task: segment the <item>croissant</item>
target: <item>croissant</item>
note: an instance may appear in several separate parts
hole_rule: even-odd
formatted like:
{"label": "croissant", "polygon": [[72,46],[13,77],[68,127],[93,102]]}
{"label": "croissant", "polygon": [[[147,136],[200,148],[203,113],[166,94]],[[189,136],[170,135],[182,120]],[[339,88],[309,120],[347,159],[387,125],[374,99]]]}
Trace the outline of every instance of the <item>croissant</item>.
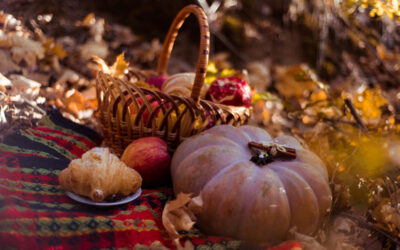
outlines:
{"label": "croissant", "polygon": [[113,195],[119,195],[126,196],[137,191],[140,187],[142,183],[142,178],[139,173],[135,170],[126,166],[118,157],[110,153],[108,148],[104,148],[96,147],[83,154],[81,159],[72,160],[67,168],[61,171],[59,178],[60,185],[65,189],[80,195],[86,196],[97,202],[103,201],[107,197]]}

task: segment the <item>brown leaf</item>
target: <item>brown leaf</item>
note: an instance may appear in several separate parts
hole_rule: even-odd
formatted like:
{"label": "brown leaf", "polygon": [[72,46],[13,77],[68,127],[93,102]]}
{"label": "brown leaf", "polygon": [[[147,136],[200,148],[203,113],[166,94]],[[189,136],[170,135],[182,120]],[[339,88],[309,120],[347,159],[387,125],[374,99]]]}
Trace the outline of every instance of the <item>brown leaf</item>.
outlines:
{"label": "brown leaf", "polygon": [[10,79],[12,83],[13,87],[13,93],[18,93],[25,97],[29,99],[32,99],[38,96],[40,90],[41,84],[37,82],[20,75],[12,74],[14,75],[10,75]]}
{"label": "brown leaf", "polygon": [[0,72],[0,91],[1,91],[5,92],[7,89],[12,87],[12,85],[11,81],[2,74]]}
{"label": "brown leaf", "polygon": [[128,69],[129,63],[124,60],[124,54],[122,53],[118,55],[116,60],[110,69],[112,76],[117,77],[121,77],[125,75],[127,73]]}
{"label": "brown leaf", "polygon": [[103,41],[94,41],[92,40],[80,46],[79,45],[79,49],[82,59],[87,60],[88,60],[94,56],[96,56],[102,58],[106,58],[108,54],[108,44]]}
{"label": "brown leaf", "polygon": [[13,60],[17,63],[23,60],[30,66],[36,65],[36,59],[43,59],[45,51],[41,43],[30,39],[31,38],[16,36],[9,36],[2,34],[0,37],[0,47],[10,48]]}
{"label": "brown leaf", "polygon": [[[189,203],[192,199],[191,200],[191,194],[178,193],[176,200],[170,201],[165,205],[162,216],[162,221],[165,228],[167,232],[172,239],[178,239],[179,235],[178,231],[183,230],[188,231],[192,228],[195,223],[196,218],[194,214],[188,207]],[[197,204],[200,204],[198,199],[194,202]]]}
{"label": "brown leaf", "polygon": [[17,64],[16,65],[13,61],[9,52],[2,49],[0,49],[0,72],[5,73],[13,71],[17,71],[21,69],[20,68]]}
{"label": "brown leaf", "polygon": [[312,90],[316,90],[317,85],[316,83],[317,81],[315,73],[305,64],[300,64],[287,67],[275,67],[276,78],[276,82],[275,87],[283,97],[287,98],[292,97],[303,97],[308,95]]}
{"label": "brown leaf", "polygon": [[287,240],[294,240],[300,242],[304,250],[328,250],[320,244],[314,237],[299,233],[300,232],[297,232],[295,227],[294,227],[289,230]]}

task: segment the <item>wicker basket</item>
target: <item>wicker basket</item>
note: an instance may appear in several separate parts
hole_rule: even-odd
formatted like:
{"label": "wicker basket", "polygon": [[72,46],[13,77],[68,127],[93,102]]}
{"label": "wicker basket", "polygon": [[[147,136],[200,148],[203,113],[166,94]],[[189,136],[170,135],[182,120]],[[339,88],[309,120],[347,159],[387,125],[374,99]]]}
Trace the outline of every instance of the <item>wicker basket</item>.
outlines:
{"label": "wicker basket", "polygon": [[[176,36],[185,19],[191,14],[195,15],[200,25],[200,48],[194,84],[190,98],[184,98],[140,87],[122,80],[114,78],[99,71],[97,78],[98,117],[104,133],[104,144],[110,147],[115,154],[121,155],[126,146],[135,139],[148,136],[156,136],[165,140],[168,144],[169,150],[174,151],[182,140],[198,133],[212,126],[222,124],[230,124],[236,126],[246,123],[250,116],[250,108],[223,105],[200,99],[199,95],[204,82],[209,51],[209,32],[207,18],[202,9],[195,5],[189,5],[180,11],[174,20],[166,37],[159,60],[156,74],[166,75],[166,70]],[[140,75],[140,71],[133,74]]]}

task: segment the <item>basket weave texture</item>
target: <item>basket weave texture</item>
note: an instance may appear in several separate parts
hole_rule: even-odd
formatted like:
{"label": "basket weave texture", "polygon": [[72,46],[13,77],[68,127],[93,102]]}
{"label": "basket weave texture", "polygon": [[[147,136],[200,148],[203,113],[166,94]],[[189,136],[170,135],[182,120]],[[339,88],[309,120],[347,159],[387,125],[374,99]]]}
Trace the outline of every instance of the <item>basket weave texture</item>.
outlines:
{"label": "basket weave texture", "polygon": [[[124,149],[134,140],[142,137],[155,136],[162,138],[167,142],[170,151],[174,151],[181,141],[206,129],[219,124],[230,124],[236,126],[246,123],[250,116],[250,109],[245,107],[230,106],[219,104],[199,98],[201,89],[204,83],[209,52],[209,28],[207,18],[203,10],[198,5],[189,5],[181,10],[175,18],[166,37],[155,74],[162,75],[167,75],[166,71],[173,46],[179,30],[185,20],[190,14],[194,14],[199,22],[200,30],[200,43],[194,83],[191,96],[186,98],[167,94],[138,86],[127,81],[115,78],[102,72],[98,73],[96,80],[97,86],[98,116],[104,135],[104,144],[110,147],[112,151],[118,155],[122,154]],[[132,72],[138,79],[142,79],[140,71]]]}

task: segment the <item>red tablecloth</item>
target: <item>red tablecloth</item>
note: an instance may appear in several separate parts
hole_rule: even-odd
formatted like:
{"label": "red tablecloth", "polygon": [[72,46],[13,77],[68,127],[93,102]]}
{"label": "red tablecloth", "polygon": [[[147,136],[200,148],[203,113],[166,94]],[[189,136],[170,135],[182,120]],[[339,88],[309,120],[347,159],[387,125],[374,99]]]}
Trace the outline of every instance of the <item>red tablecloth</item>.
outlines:
{"label": "red tablecloth", "polygon": [[[144,190],[139,198],[127,204],[109,208],[89,206],[75,202],[66,196],[64,190],[59,186],[58,175],[61,170],[67,167],[71,159],[78,158],[87,150],[99,144],[101,138],[93,131],[63,118],[58,112],[52,111],[42,121],[39,126],[23,130],[8,136],[0,146],[0,248],[45,249],[66,249],[131,248],[146,249],[150,246],[154,249],[161,249],[162,245],[169,248],[175,248],[164,229],[161,220],[162,209],[167,200],[172,198],[172,191],[168,188],[156,190]],[[182,243],[188,240],[198,249],[267,249],[266,245],[257,245],[220,237],[206,236],[196,231],[184,235]],[[301,249],[300,243],[295,242],[289,242],[279,246],[270,249]]]}

